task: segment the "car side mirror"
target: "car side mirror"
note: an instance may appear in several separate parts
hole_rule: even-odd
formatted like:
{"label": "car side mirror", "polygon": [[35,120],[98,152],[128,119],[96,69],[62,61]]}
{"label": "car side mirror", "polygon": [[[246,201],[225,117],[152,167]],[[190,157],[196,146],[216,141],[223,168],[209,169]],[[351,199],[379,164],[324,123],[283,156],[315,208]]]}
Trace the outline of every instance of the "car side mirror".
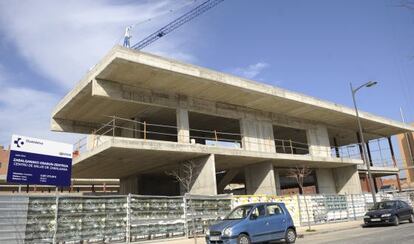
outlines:
{"label": "car side mirror", "polygon": [[251,220],[255,220],[259,217],[255,214],[251,214],[250,217]]}

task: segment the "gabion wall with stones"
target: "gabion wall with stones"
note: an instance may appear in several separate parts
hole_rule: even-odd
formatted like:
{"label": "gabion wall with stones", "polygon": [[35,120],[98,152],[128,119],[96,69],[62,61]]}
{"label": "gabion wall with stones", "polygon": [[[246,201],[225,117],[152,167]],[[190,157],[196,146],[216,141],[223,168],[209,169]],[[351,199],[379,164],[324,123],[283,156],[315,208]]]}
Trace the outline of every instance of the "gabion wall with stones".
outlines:
{"label": "gabion wall with stones", "polygon": [[[234,195],[202,196],[187,195],[183,197],[143,196],[136,195],[118,196],[73,196],[67,195],[49,196],[17,195],[0,195],[0,243],[124,243],[182,237],[190,236],[195,225],[195,233],[202,235],[209,226],[228,214],[231,209],[239,205],[257,202],[284,202],[297,226],[310,222],[314,224],[322,224],[332,222],[354,220],[362,217],[372,205],[372,199],[370,194],[349,195],[291,195],[287,196],[253,195],[232,196]],[[377,194],[377,200],[399,199],[414,205],[414,193],[400,193],[398,194]]]}

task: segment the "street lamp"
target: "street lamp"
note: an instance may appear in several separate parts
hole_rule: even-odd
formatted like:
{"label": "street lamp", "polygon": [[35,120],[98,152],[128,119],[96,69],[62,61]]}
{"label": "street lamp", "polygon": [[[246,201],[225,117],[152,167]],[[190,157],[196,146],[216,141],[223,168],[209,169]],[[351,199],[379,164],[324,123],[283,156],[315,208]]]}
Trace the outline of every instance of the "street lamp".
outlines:
{"label": "street lamp", "polygon": [[362,88],[365,87],[369,88],[377,84],[379,82],[373,81],[369,81],[354,89],[351,82],[350,85],[351,91],[357,119],[359,130],[359,134],[362,146],[363,156],[363,160],[367,168],[368,175],[371,192],[373,200],[373,203],[376,204],[376,200],[374,184],[370,168],[370,163],[367,156],[367,151],[364,138],[362,127],[360,119],[356,101],[355,96],[356,92]]}

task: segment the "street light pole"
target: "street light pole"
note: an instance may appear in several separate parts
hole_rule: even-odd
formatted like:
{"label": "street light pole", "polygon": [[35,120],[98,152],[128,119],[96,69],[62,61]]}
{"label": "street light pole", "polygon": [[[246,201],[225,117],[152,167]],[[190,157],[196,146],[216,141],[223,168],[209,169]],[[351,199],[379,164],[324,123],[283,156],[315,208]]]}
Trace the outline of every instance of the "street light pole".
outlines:
{"label": "street light pole", "polygon": [[373,200],[373,203],[376,204],[376,197],[373,178],[371,172],[369,159],[368,161],[367,151],[364,138],[363,131],[359,115],[359,112],[357,106],[355,95],[357,91],[364,87],[369,87],[373,86],[377,84],[377,82],[370,81],[364,84],[354,89],[351,82],[350,85],[353,101],[357,119],[357,121],[359,129],[359,134],[362,146],[363,155],[362,156],[364,162],[367,168],[368,175],[371,192]]}

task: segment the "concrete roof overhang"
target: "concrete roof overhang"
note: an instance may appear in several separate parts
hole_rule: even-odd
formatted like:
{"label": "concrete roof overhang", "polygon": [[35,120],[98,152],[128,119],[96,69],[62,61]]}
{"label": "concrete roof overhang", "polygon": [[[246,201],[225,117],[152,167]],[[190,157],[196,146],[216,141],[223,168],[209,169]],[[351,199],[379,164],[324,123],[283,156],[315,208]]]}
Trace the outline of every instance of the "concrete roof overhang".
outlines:
{"label": "concrete roof overhang", "polygon": [[[52,115],[52,130],[60,131],[89,133],[91,128],[86,125],[100,124],[104,121],[103,115],[133,116],[139,105],[120,101],[112,100],[93,94],[92,84],[94,80],[107,80],[131,86],[203,99],[211,101],[242,106],[250,109],[278,114],[285,116],[307,120],[353,131],[357,131],[356,119],[354,109],[309,96],[226,74],[142,52],[116,46],[72,89],[57,106]],[[414,127],[402,123],[361,111],[360,115],[365,133],[374,135],[389,136],[409,131],[414,131]],[[63,126],[62,121],[70,122],[71,126]],[[85,130],[74,129],[75,125],[79,127],[85,126]]]}
{"label": "concrete roof overhang", "polygon": [[181,162],[208,155],[215,154],[216,170],[220,170],[234,168],[239,168],[251,164],[271,161],[275,167],[293,167],[302,165],[306,165],[311,168],[334,168],[352,165],[357,165],[362,164],[362,160],[325,157],[318,157],[307,155],[302,155],[280,154],[263,152],[249,151],[242,149],[237,149],[203,145],[199,144],[190,144],[162,141],[113,137],[92,150],[83,153],[73,160],[72,176],[78,178],[121,178],[132,174],[164,172],[164,171],[175,167]]}

